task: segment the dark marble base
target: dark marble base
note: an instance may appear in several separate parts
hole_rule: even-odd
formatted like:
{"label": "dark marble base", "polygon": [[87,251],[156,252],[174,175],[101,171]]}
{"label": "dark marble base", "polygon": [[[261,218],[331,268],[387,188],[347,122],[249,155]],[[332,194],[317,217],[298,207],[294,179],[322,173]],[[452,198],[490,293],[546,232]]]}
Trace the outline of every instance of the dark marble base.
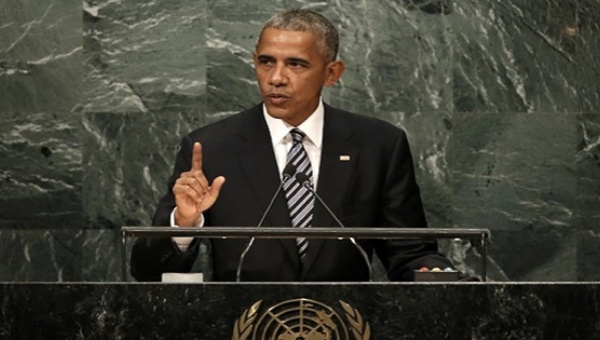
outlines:
{"label": "dark marble base", "polygon": [[[0,314],[0,339],[42,339],[51,334],[57,339],[211,339],[246,338],[234,324],[245,319],[248,325],[260,328],[269,317],[260,321],[268,308],[283,302],[282,309],[299,306],[298,298],[312,299],[332,308],[345,323],[336,328],[339,333],[346,327],[350,334],[347,338],[342,335],[333,339],[368,339],[366,332],[369,328],[373,339],[600,339],[599,284],[551,283],[492,284],[488,283],[408,284],[212,284],[73,284],[5,283],[0,285],[0,293],[3,298]],[[290,314],[281,314],[278,319],[285,325],[290,318]],[[254,312],[249,308],[259,301],[263,301]],[[334,314],[328,311],[325,320],[334,319]],[[331,326],[321,326],[318,331],[332,330]],[[319,304],[308,305],[305,315],[310,315],[309,310]],[[352,309],[342,307],[340,300],[346,302]],[[346,320],[356,320],[354,326]]]}

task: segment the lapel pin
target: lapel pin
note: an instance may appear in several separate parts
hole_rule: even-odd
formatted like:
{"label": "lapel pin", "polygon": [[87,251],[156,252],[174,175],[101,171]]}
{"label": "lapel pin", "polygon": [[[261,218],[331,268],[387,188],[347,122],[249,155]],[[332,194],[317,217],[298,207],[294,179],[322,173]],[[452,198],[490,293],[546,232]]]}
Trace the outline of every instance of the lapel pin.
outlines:
{"label": "lapel pin", "polygon": [[350,155],[340,155],[339,158],[340,161],[350,161]]}

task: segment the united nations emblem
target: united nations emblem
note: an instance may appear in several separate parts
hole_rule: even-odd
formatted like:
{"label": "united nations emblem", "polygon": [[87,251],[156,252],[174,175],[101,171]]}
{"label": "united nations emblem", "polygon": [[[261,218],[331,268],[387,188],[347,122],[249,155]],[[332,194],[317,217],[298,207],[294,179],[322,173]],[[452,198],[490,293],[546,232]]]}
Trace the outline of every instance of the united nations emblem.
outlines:
{"label": "united nations emblem", "polygon": [[[268,308],[264,313],[260,314],[262,300],[258,301],[245,311],[235,322],[232,340],[366,340],[370,340],[370,327],[368,322],[364,322],[359,312],[344,301],[339,301],[341,307],[344,312],[347,322],[330,306],[315,300],[301,298],[282,302]],[[353,335],[352,339],[349,334]]]}

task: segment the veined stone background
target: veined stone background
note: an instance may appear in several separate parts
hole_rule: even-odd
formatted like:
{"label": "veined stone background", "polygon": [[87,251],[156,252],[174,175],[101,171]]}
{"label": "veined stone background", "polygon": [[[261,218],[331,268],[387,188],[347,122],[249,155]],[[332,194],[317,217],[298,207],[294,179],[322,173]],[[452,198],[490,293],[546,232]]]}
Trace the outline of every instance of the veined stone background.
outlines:
{"label": "veined stone background", "polygon": [[[324,93],[325,100],[335,106],[389,121],[408,131],[430,226],[444,228],[488,228],[493,232],[489,253],[489,279],[497,281],[600,281],[600,0],[336,0],[320,1],[98,0],[2,0],[0,10],[0,281],[120,281],[120,226],[150,225],[154,205],[164,193],[180,138],[192,130],[255,104],[260,100],[250,57],[261,25],[277,11],[296,7],[311,8],[328,17],[341,31],[341,57],[348,66],[341,82]],[[480,254],[465,243],[442,242],[442,248],[464,270],[477,272]]]}

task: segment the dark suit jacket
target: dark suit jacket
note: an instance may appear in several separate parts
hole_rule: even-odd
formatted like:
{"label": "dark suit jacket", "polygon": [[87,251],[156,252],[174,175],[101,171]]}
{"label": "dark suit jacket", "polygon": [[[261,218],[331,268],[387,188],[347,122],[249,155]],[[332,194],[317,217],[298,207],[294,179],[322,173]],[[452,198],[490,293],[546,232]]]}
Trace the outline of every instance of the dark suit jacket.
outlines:
{"label": "dark suit jacket", "polygon": [[[325,105],[323,144],[317,192],[346,227],[404,227],[425,228],[426,223],[418,186],[415,181],[412,158],[405,132],[383,121],[344,111]],[[152,225],[167,226],[175,204],[171,189],[179,174],[190,169],[193,142],[200,141],[203,146],[203,169],[209,181],[220,175],[225,176],[226,181],[214,206],[204,213],[206,226],[256,226],[281,181],[276,163],[269,133],[262,111],[262,105],[192,132],[182,140],[167,194],[160,200]],[[294,239],[277,240],[257,239],[245,258],[242,276],[242,281],[368,281],[368,268],[357,249],[347,240],[311,240],[307,255],[301,266]],[[369,257],[375,251],[386,268],[390,280],[411,280],[413,271],[423,266],[451,266],[449,261],[438,254],[436,241],[404,241],[360,240]],[[198,253],[198,240],[194,241],[186,252],[182,253],[170,239],[142,238],[135,241],[132,253],[131,268],[133,276],[139,280],[160,280],[161,272],[189,272]],[[240,255],[248,241],[243,239],[224,240],[212,239],[213,281],[234,281]],[[291,226],[284,196],[280,194],[262,226]],[[313,227],[334,227],[338,224],[316,200],[314,212]],[[350,155],[350,161],[340,161],[340,155]]]}

